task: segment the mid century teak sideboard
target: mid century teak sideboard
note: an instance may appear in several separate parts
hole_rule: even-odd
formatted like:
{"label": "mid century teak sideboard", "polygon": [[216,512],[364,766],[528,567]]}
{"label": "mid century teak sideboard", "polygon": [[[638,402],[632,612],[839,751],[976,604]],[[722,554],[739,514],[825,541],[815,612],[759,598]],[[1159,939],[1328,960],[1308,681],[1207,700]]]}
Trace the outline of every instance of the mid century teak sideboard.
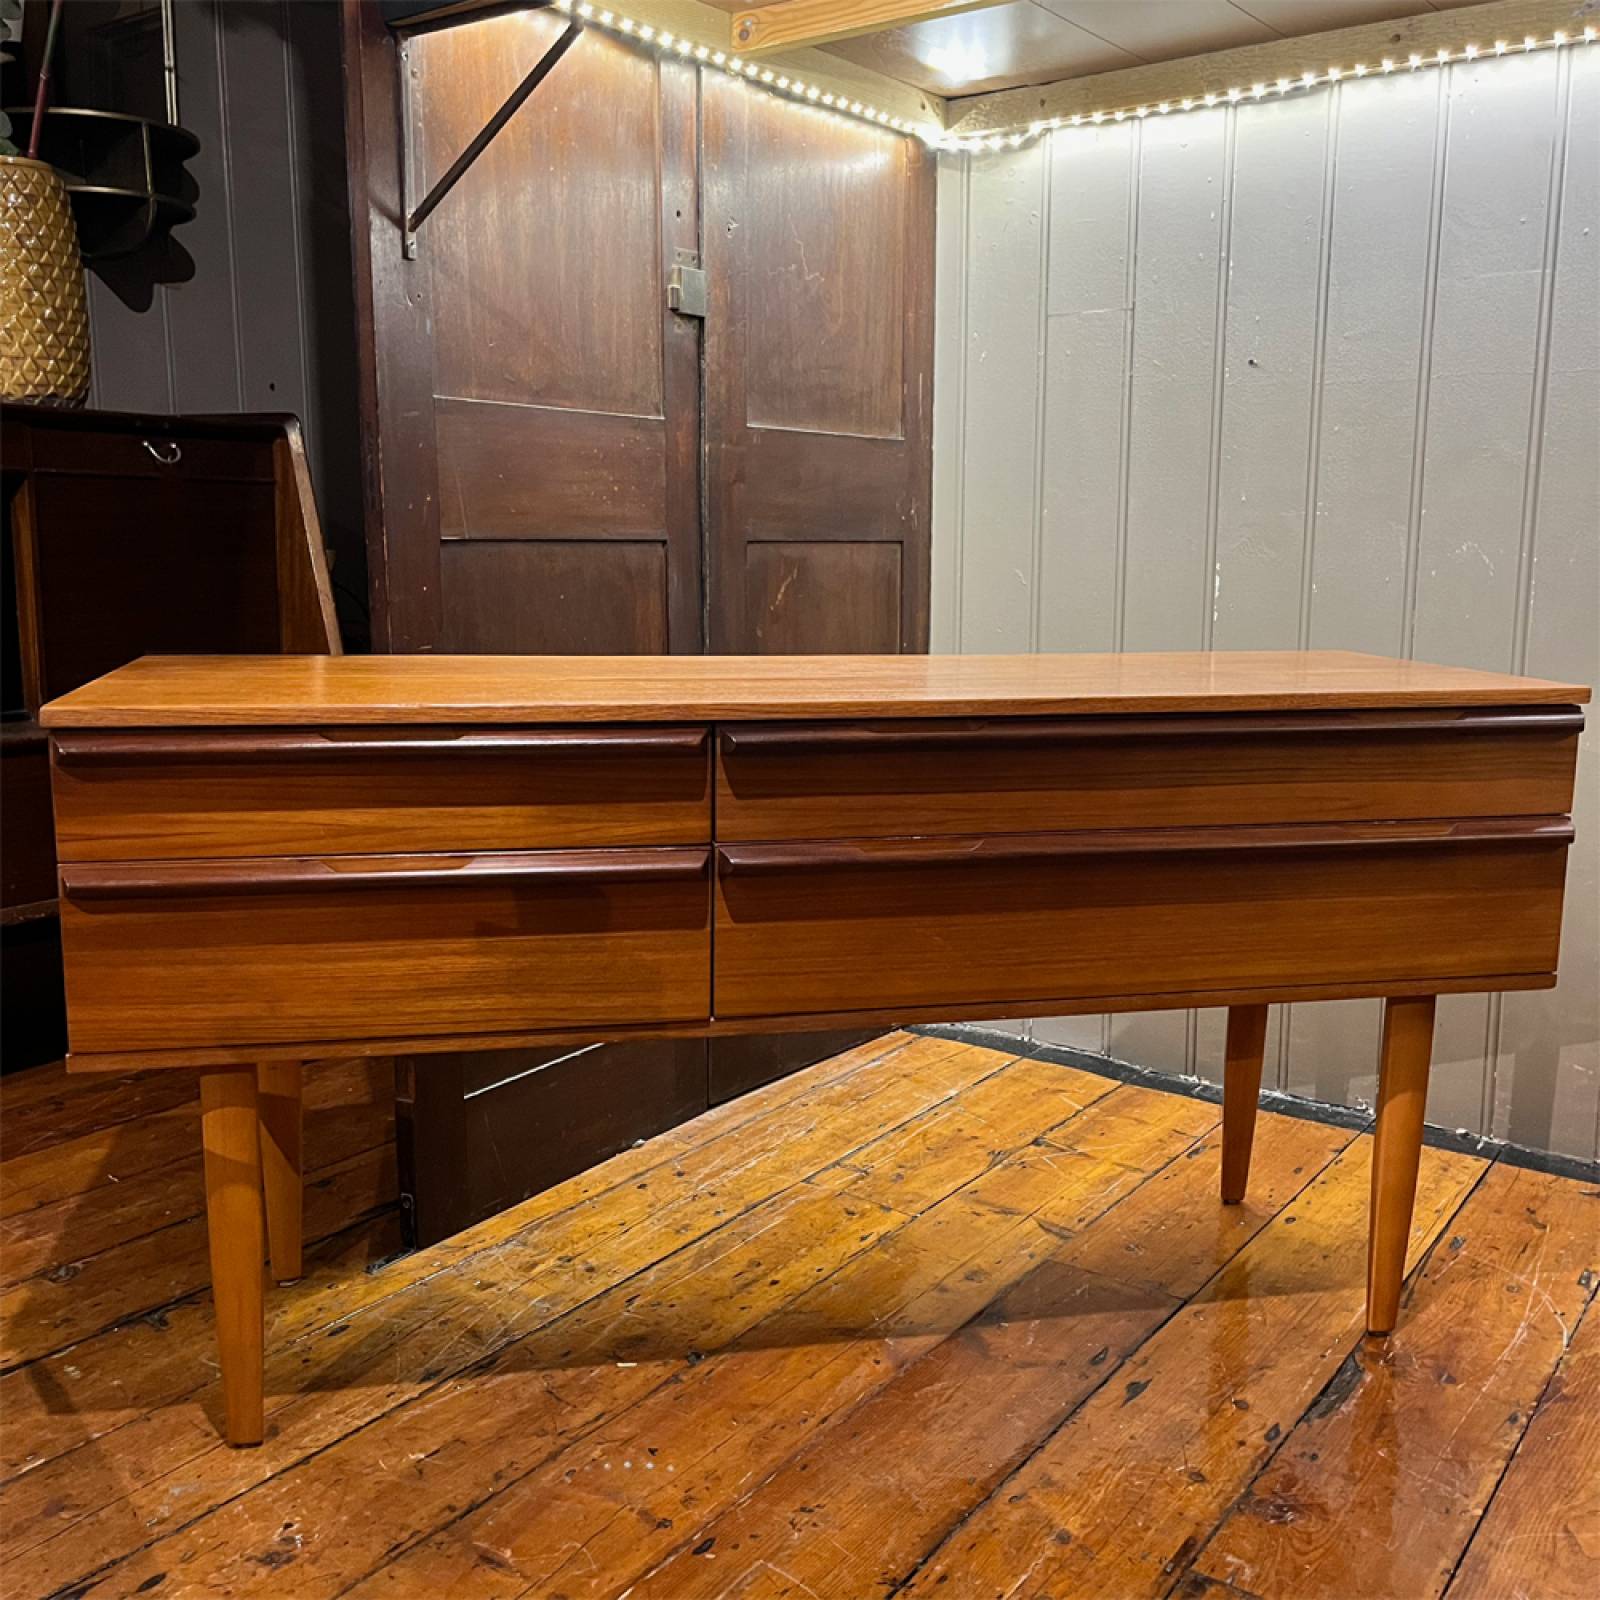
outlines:
{"label": "mid century teak sideboard", "polygon": [[1554,984],[1583,687],[1339,652],[989,657],[146,657],[46,706],[51,741],[72,1070],[199,1069],[213,1277],[228,1439],[242,1445],[262,1438],[262,1259],[280,1280],[300,1273],[300,1062],[316,1055],[477,1049],[559,1040],[1215,1005],[1228,1007],[1221,1200],[1244,1194],[1269,1002],[1381,995],[1385,1011],[1369,1244],[1368,1329],[1394,1327],[1419,1157],[1436,995]]}

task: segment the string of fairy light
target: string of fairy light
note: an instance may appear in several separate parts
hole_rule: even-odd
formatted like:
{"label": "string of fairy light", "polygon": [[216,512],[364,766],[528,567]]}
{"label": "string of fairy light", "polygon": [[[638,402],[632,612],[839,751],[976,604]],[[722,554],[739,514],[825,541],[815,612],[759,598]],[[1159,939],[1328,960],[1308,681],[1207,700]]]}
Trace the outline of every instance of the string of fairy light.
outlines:
{"label": "string of fairy light", "polygon": [[935,148],[971,152],[1018,148],[1057,130],[1161,117],[1223,106],[1247,104],[1303,93],[1351,79],[1357,80],[1437,69],[1456,64],[1596,43],[1597,27],[1589,24],[1579,32],[1557,30],[1548,35],[1526,35],[1520,40],[1497,38],[1485,44],[1470,41],[1455,49],[1444,48],[1332,65],[1321,71],[1312,70],[1149,103],[1125,104],[1034,120],[1024,126],[963,136],[930,122],[916,123],[864,101],[808,81],[796,74],[634,19],[609,7],[586,0],[553,0],[558,11],[653,48],[717,69],[759,88],[924,141]]}

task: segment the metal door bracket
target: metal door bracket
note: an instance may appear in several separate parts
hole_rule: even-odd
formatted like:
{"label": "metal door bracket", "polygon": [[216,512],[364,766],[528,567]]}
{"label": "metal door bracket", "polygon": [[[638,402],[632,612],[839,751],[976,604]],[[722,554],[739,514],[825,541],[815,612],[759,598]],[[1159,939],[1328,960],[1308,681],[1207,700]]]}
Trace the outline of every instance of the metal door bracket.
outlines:
{"label": "metal door bracket", "polygon": [[674,253],[674,262],[669,271],[667,290],[667,304],[670,309],[685,316],[705,319],[708,309],[708,281],[697,252],[678,248]]}
{"label": "metal door bracket", "polygon": [[583,31],[582,21],[574,17],[551,47],[522,80],[419,203],[411,205],[411,177],[417,166],[412,103],[412,70],[408,46],[403,44],[398,55],[401,77],[402,142],[403,158],[405,164],[402,233],[402,249],[405,259],[416,259],[417,249],[416,231],[553,69]]}

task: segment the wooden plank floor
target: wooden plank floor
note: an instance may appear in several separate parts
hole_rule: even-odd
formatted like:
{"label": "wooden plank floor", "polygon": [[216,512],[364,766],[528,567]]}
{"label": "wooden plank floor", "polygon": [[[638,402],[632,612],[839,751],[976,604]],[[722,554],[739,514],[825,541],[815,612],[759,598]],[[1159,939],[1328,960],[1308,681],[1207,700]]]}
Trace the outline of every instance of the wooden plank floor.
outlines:
{"label": "wooden plank floor", "polygon": [[1439,1149],[1424,1152],[1405,1317],[1392,1341],[1361,1336],[1368,1136],[1264,1114],[1248,1203],[1218,1205],[1218,1109],[1207,1102],[946,1039],[893,1035],[734,1102],[431,1250],[398,1256],[389,1095],[382,1068],[333,1063],[308,1079],[308,1278],[269,1292],[268,1441],[252,1451],[220,1445],[192,1081],[158,1075],[111,1081],[37,1069],[0,1083],[0,1588],[6,1596],[577,1597],[1054,1597],[1420,1597],[1546,1600],[1600,1593],[1600,1325],[1596,1186]]}

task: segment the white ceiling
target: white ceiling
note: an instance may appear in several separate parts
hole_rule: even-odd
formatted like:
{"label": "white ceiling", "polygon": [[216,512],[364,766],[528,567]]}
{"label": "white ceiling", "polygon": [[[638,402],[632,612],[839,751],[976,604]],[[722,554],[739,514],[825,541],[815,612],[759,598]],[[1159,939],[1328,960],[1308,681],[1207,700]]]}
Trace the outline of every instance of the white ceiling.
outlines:
{"label": "white ceiling", "polygon": [[[1478,3],[1474,0],[1011,0],[1004,4],[838,42],[825,48],[856,63],[942,96],[960,96],[1084,75],[1231,47]],[[713,0],[722,10],[746,10],[752,0]]]}

